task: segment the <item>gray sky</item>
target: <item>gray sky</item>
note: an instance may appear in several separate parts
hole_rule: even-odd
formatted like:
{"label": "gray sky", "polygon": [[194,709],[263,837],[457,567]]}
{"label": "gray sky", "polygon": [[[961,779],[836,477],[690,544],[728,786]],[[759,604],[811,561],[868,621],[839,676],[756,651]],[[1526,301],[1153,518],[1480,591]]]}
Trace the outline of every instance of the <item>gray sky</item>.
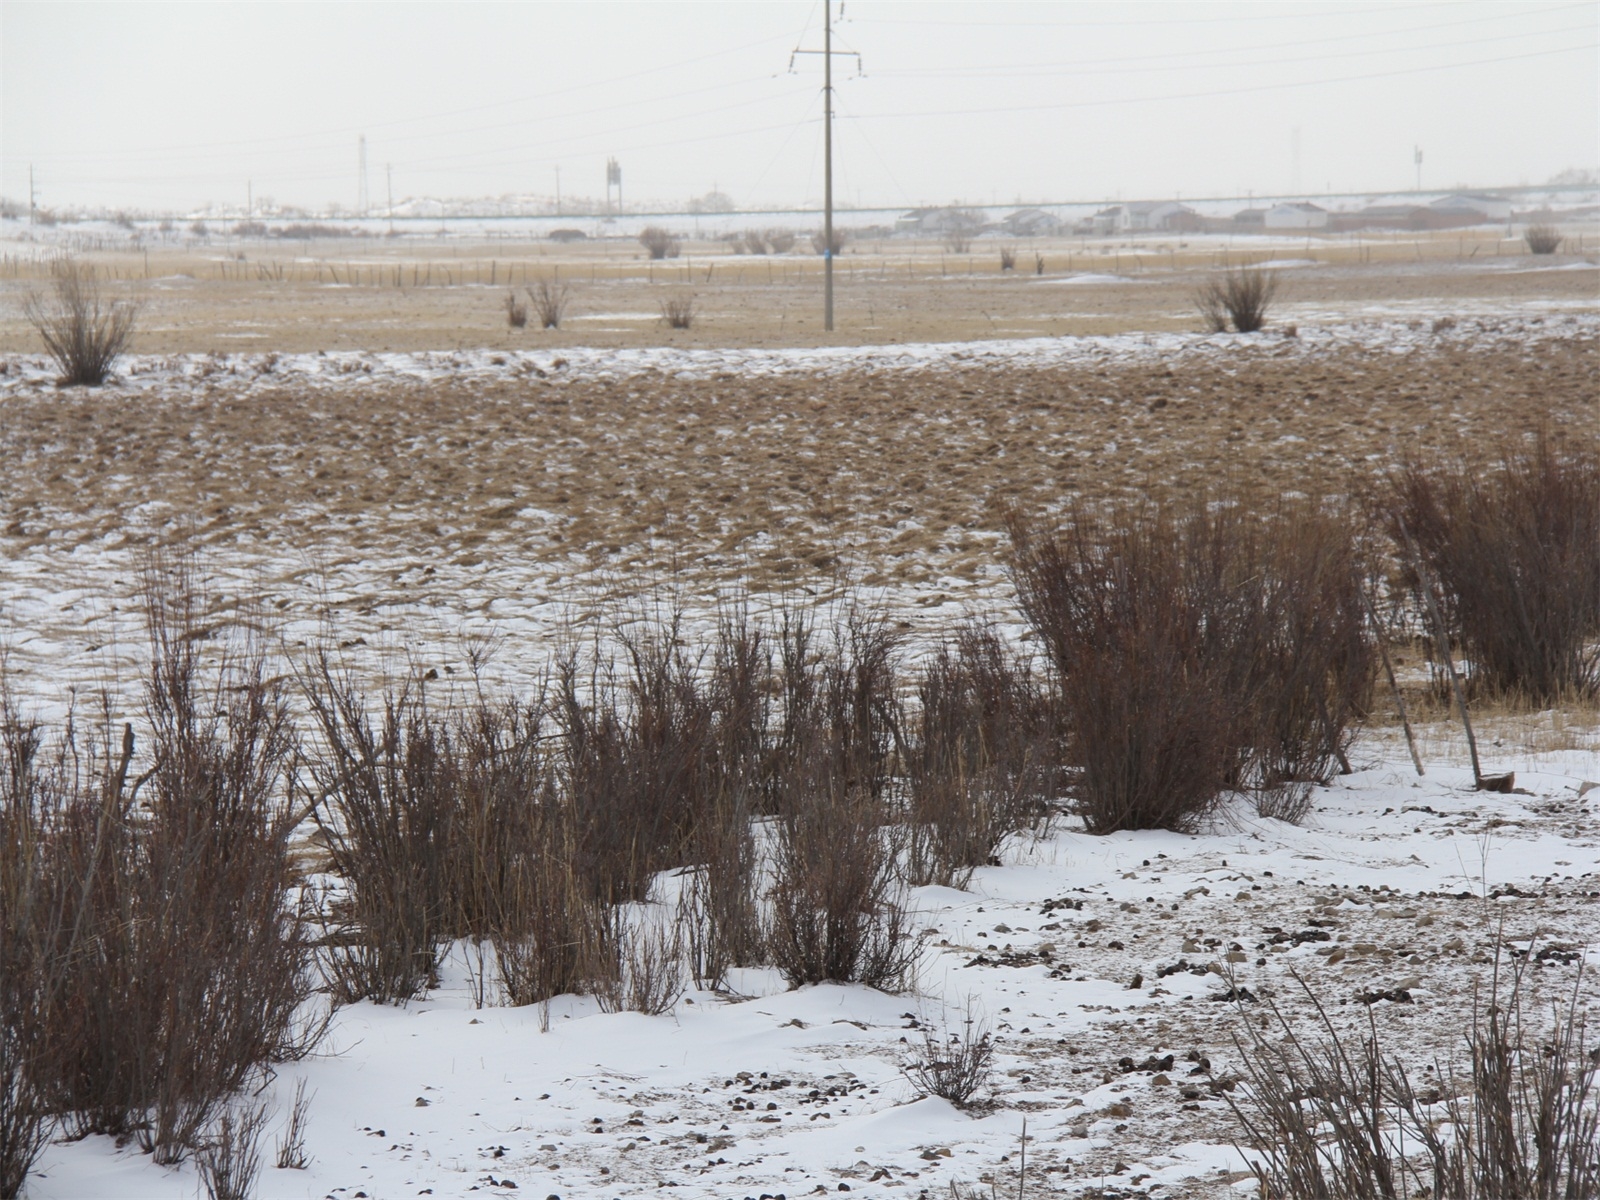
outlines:
{"label": "gray sky", "polygon": [[[0,192],[25,201],[31,162],[45,206],[108,205],[179,211],[208,202],[243,203],[247,179],[257,196],[309,207],[357,202],[357,135],[367,135],[371,201],[381,206],[390,163],[396,197],[554,193],[602,196],[607,156],[621,160],[627,200],[683,201],[718,186],[743,206],[817,204],[822,194],[821,57],[790,52],[821,47],[822,4],[811,0],[737,4],[19,3],[0,3]],[[834,41],[862,58],[837,60],[836,193],[839,204],[994,202],[1400,189],[1414,186],[1413,145],[1424,148],[1423,186],[1538,184],[1564,168],[1600,165],[1600,5],[1589,3],[1372,3],[891,3],[850,0]]]}

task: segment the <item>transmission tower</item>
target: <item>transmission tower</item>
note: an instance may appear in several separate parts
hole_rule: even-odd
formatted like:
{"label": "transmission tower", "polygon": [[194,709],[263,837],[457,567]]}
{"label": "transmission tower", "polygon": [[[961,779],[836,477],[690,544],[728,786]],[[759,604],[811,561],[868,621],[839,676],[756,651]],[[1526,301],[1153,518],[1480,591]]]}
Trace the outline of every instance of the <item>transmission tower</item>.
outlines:
{"label": "transmission tower", "polygon": [[357,209],[359,216],[366,216],[369,209],[369,204],[366,137],[361,134],[358,139],[359,172]]}

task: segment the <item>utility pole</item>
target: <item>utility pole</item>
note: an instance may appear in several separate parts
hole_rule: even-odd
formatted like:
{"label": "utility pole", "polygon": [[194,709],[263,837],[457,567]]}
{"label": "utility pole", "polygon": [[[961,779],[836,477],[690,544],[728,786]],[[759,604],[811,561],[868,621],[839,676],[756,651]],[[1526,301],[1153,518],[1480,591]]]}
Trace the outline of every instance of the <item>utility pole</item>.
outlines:
{"label": "utility pole", "polygon": [[562,211],[561,206],[561,198],[560,177],[561,169],[558,164],[554,169],[555,175],[555,213],[559,217]]}
{"label": "utility pole", "polygon": [[[797,49],[791,55],[791,72],[796,55],[820,53],[824,59],[824,143],[825,177],[823,248],[824,264],[824,330],[831,333],[834,328],[834,297],[833,274],[834,261],[832,120],[833,98],[831,65],[834,52],[831,43],[831,0],[824,0],[824,48],[820,51]],[[860,54],[853,51],[843,51],[839,53],[854,56],[860,69]]]}
{"label": "utility pole", "polygon": [[247,179],[247,220],[253,218],[253,181]]}
{"label": "utility pole", "polygon": [[359,176],[358,185],[358,197],[357,206],[358,216],[365,217],[369,209],[366,138],[364,134],[358,137]]}
{"label": "utility pole", "polygon": [[1416,172],[1416,191],[1420,193],[1421,189],[1421,172],[1423,160],[1423,153],[1419,145],[1414,148],[1414,161]]}
{"label": "utility pole", "polygon": [[34,166],[30,162],[29,171],[29,221],[30,225],[36,224],[36,196],[34,172]]}
{"label": "utility pole", "polygon": [[390,235],[394,234],[393,213],[392,178],[392,164],[386,163],[387,203],[387,211]]}
{"label": "utility pole", "polygon": [[831,70],[831,0],[824,0],[824,96],[825,118],[824,122],[825,142],[824,287],[824,332],[832,332],[834,328],[833,256],[834,250],[833,219],[832,99]]}

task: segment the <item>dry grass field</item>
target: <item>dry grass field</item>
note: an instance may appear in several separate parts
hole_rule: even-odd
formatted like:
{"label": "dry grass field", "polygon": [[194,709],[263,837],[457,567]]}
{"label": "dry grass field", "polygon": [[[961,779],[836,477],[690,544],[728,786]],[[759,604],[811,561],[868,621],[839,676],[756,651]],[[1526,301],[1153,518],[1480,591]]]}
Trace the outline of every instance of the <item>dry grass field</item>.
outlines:
{"label": "dry grass field", "polygon": [[[244,261],[182,248],[87,256],[109,283],[145,298],[140,331],[122,380],[104,389],[55,389],[18,302],[43,267],[16,262],[0,287],[0,443],[9,462],[0,513],[18,666],[60,664],[142,639],[116,622],[138,582],[132,564],[149,538],[197,540],[221,574],[220,603],[333,622],[341,639],[431,645],[465,629],[539,635],[660,599],[708,609],[721,589],[744,584],[758,597],[829,598],[845,581],[868,588],[913,627],[941,628],[967,612],[1010,610],[1000,535],[1003,510],[1050,511],[1071,498],[1232,494],[1267,500],[1287,492],[1361,498],[1403,456],[1491,457],[1538,428],[1568,439],[1596,431],[1596,268],[1582,258],[1531,259],[1514,244],[1438,239],[1265,251],[1215,244],[1085,253],[1059,242],[1038,251],[1073,274],[1001,275],[991,253],[951,257],[932,244],[865,246],[841,260],[838,333],[827,345],[930,343],[910,356],[822,349],[816,258],[731,256],[723,246],[689,246],[686,259],[650,266],[633,243],[578,248],[463,246],[322,245],[269,279],[280,246],[243,246]],[[1200,335],[1191,296],[1208,265],[1271,255],[1288,265],[1268,330],[1252,337]],[[570,317],[559,330],[507,329],[504,277],[557,277],[571,285]],[[654,315],[675,288],[693,291],[701,317],[689,331],[669,331]]]}

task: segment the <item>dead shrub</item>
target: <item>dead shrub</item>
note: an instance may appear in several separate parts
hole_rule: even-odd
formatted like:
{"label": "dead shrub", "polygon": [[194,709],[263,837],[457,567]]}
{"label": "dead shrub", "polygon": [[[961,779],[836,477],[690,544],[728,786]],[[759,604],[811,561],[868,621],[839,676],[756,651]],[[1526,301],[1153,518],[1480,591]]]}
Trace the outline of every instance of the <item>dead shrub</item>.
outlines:
{"label": "dead shrub", "polygon": [[1009,247],[1002,247],[1000,251],[1000,268],[1002,272],[1014,270],[1016,263],[1016,254],[1014,249]]}
{"label": "dead shrub", "polygon": [[[1409,554],[1408,537],[1442,593],[1442,612],[1452,637],[1464,647],[1473,681],[1500,694],[1521,693],[1546,705],[1569,695],[1594,697],[1600,689],[1600,539],[1600,457],[1591,444],[1563,450],[1542,436],[1532,448],[1510,452],[1497,464],[1451,463],[1405,465],[1394,478],[1386,518],[1404,560]],[[1415,570],[1406,579],[1414,590],[1421,586]]]}
{"label": "dead shrub", "polygon": [[54,843],[65,802],[70,798],[63,762],[46,752],[42,727],[19,712],[6,680],[4,659],[0,657],[0,1199],[11,1200],[19,1194],[28,1173],[57,1124],[50,1101],[56,1065],[51,1061],[52,1024],[77,947],[67,917],[68,891]]}
{"label": "dead shrub", "polygon": [[827,764],[832,755],[821,753],[811,760],[816,768],[811,786],[805,788],[777,822],[771,924],[768,936],[768,955],[792,987],[827,981],[863,983],[890,992],[905,990],[919,948],[900,897],[895,865],[897,847],[882,820],[882,808],[865,788],[847,786]]}
{"label": "dead shrub", "polygon": [[217,1120],[212,1133],[203,1144],[198,1155],[199,1172],[208,1200],[253,1200],[260,1169],[260,1137],[266,1122],[266,1109],[262,1106],[249,1106],[235,1111],[224,1111]]}
{"label": "dead shrub", "polygon": [[1246,1021],[1249,1041],[1236,1040],[1246,1065],[1246,1088],[1239,1098],[1223,1093],[1249,1143],[1250,1164],[1265,1196],[1323,1196],[1331,1200],[1365,1200],[1410,1194],[1471,1200],[1525,1197],[1544,1199],[1600,1196],[1600,1056],[1588,1050],[1577,994],[1540,1029],[1523,1007],[1520,968],[1502,995],[1498,952],[1487,1004],[1475,997],[1465,1038],[1466,1062],[1451,1061],[1437,1068],[1430,1087],[1419,1091],[1399,1058],[1386,1052],[1370,1007],[1366,1035],[1357,1046],[1339,1032],[1321,1000],[1300,980],[1316,1009],[1319,1029],[1314,1038],[1272,1004],[1281,1037],[1273,1042]]}
{"label": "dead shrub", "polygon": [[717,784],[716,715],[696,659],[689,658],[679,637],[679,620],[674,616],[663,629],[625,639],[626,666],[619,672],[613,663],[596,670],[582,689],[575,664],[569,660],[558,669],[558,718],[563,736],[563,788],[575,822],[577,876],[595,896],[608,903],[643,900],[651,877],[659,870],[686,862],[708,815]]}
{"label": "dead shrub", "polygon": [[1231,323],[1235,332],[1248,333],[1259,331],[1266,323],[1266,315],[1276,295],[1278,282],[1276,274],[1257,268],[1243,268],[1224,272],[1221,276],[1210,279],[1197,290],[1195,301],[1208,330],[1212,332],[1225,332]]}
{"label": "dead shrub", "polygon": [[559,328],[567,307],[570,289],[564,285],[554,284],[548,281],[541,281],[536,287],[529,288],[528,293],[542,329],[555,329]]}
{"label": "dead shrub", "polygon": [[572,868],[577,844],[571,815],[562,808],[540,809],[526,849],[514,859],[499,920],[491,936],[501,992],[506,1003],[516,1006],[540,1003],[558,995],[592,993],[616,972],[614,950],[607,942],[612,930],[604,907]]}
{"label": "dead shrub", "polygon": [[1531,254],[1538,255],[1553,255],[1558,251],[1564,240],[1557,227],[1549,224],[1537,224],[1527,228],[1523,236]]}
{"label": "dead shrub", "polygon": [[797,235],[789,230],[767,230],[764,236],[767,244],[772,254],[786,254],[792,251],[798,240]]}
{"label": "dead shrub", "polygon": [[1322,780],[1342,751],[1370,681],[1372,656],[1347,532],[1306,512],[1285,511],[1263,521],[1229,505],[1197,506],[1183,515],[1155,508],[1098,514],[1080,506],[1059,533],[1046,533],[1012,516],[1013,569],[1024,611],[1048,648],[1056,669],[1078,808],[1091,833],[1131,828],[1193,829],[1228,788],[1259,787],[1271,793],[1285,783]]}
{"label": "dead shrub", "polygon": [[448,728],[431,713],[419,683],[410,683],[384,696],[376,724],[365,699],[322,650],[303,680],[308,705],[321,735],[321,745],[308,766],[315,788],[311,810],[348,892],[348,924],[329,934],[326,967],[335,996],[343,1003],[365,998],[381,1003],[404,1003],[435,982],[440,951],[452,930],[452,906],[448,891],[451,824],[459,801],[459,776]]}
{"label": "dead shrub", "polygon": [[918,708],[908,739],[905,770],[908,796],[907,873],[909,883],[964,887],[975,868],[989,864],[1003,839],[1043,817],[1047,789],[1057,758],[1053,705],[1027,662],[1009,649],[992,628],[973,623],[960,630],[952,643],[941,644],[926,664],[918,690]]}
{"label": "dead shrub", "polygon": [[1375,632],[1368,625],[1362,591],[1368,574],[1346,518],[1303,505],[1280,508],[1265,528],[1259,546],[1254,587],[1263,627],[1255,652],[1256,726],[1250,783],[1257,787],[1260,815],[1295,821],[1303,818],[1311,786],[1350,769],[1347,754],[1357,723],[1366,713],[1376,668]]}
{"label": "dead shrub", "polygon": [[[826,230],[817,230],[810,236],[810,242],[814,252],[818,255],[823,255],[829,251],[830,246]],[[848,234],[842,229],[835,227],[832,232],[831,256],[835,258],[840,256],[848,239]]]}
{"label": "dead shrub", "polygon": [[797,618],[787,621],[779,639],[785,710],[775,754],[772,793],[777,812],[768,955],[793,987],[825,980],[862,982],[891,992],[905,987],[917,949],[899,893],[897,862],[902,848],[895,829],[886,825],[884,800],[901,737],[894,656],[900,639],[882,615],[853,611],[840,624],[826,653],[812,658],[809,626]]}
{"label": "dead shrub", "polygon": [[660,227],[650,226],[641,232],[639,240],[652,260],[661,260],[679,257],[681,251],[681,245],[678,239],[668,231]]}
{"label": "dead shrub", "polygon": [[53,279],[48,293],[30,292],[23,300],[24,314],[43,340],[48,352],[60,369],[60,385],[99,386],[105,382],[118,358],[127,351],[137,324],[139,305],[131,299],[105,300],[91,267],[64,259],[53,266]]}
{"label": "dead shrub", "polygon": [[[92,1131],[134,1136],[161,1163],[177,1162],[199,1143],[199,1135],[228,1097],[268,1065],[308,1053],[324,1028],[304,1007],[314,991],[313,952],[305,909],[290,903],[287,839],[296,821],[286,799],[295,740],[284,690],[267,676],[263,659],[248,647],[225,646],[216,665],[201,664],[201,598],[182,564],[151,567],[145,589],[153,663],[145,704],[152,745],[151,768],[127,787],[134,746],[132,727],[125,728],[120,755],[107,732],[87,762],[89,785],[76,786],[55,840],[70,907],[64,926],[74,931],[74,954],[51,1021],[51,1099],[75,1137]],[[145,811],[135,811],[135,795],[145,788]]]}
{"label": "dead shrub", "polygon": [[902,1070],[920,1097],[937,1096],[962,1109],[975,1108],[990,1079],[994,1052],[993,1040],[986,1023],[976,1013],[974,1002],[969,997],[960,1030],[952,1030],[947,1019],[941,1019],[937,1026],[925,1020],[920,1023],[923,1042],[920,1051],[902,1065]]}
{"label": "dead shrub", "polygon": [[527,305],[518,297],[514,291],[508,291],[505,300],[507,315],[508,327],[519,330],[527,325],[528,312]]}
{"label": "dead shrub", "polygon": [[639,920],[630,921],[628,912],[621,908],[612,910],[607,945],[613,949],[616,959],[595,991],[602,1012],[632,1011],[646,1015],[660,1015],[674,1008],[685,987],[683,964],[684,950],[682,928],[674,921],[661,919],[647,911]]}
{"label": "dead shrub", "polygon": [[662,318],[670,328],[686,330],[691,328],[695,315],[695,298],[687,293],[668,297],[660,303]]}
{"label": "dead shrub", "polygon": [[311,1161],[305,1150],[305,1137],[308,1127],[310,1100],[306,1093],[306,1081],[302,1079],[296,1083],[289,1113],[276,1146],[275,1167],[282,1170],[304,1170]]}

